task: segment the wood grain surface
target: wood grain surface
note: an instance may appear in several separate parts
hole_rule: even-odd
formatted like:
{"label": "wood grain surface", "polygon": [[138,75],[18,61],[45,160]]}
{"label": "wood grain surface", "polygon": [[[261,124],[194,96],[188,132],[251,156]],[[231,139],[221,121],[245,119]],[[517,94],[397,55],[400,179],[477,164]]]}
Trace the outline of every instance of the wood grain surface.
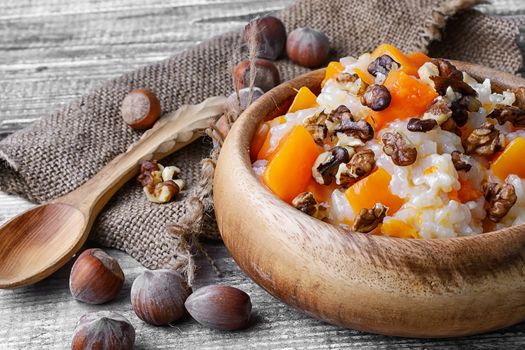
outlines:
{"label": "wood grain surface", "polygon": [[[292,0],[174,0],[170,1],[108,0],[77,1],[57,0],[34,1],[28,0],[0,0],[0,137],[25,126],[74,99],[107,79],[149,63],[158,61],[220,32],[240,27],[252,16],[279,9],[289,4]],[[118,299],[104,306],[90,306],[75,301],[69,296],[68,277],[71,263],[46,280],[34,286],[18,290],[0,290],[0,349],[67,349],[78,317],[87,312],[104,308],[120,312],[130,319],[137,329],[137,349],[297,349],[521,349],[525,347],[525,323],[501,331],[482,335],[445,340],[429,340],[387,337],[340,328],[311,318],[280,303],[244,275],[220,243],[208,242],[206,246],[223,274],[218,278],[201,256],[198,261],[200,267],[196,287],[217,282],[241,288],[251,295],[254,306],[254,325],[242,332],[225,333],[206,329],[189,319],[171,328],[158,328],[144,324],[134,315],[129,302],[129,293],[132,281],[144,268],[124,253],[112,249],[108,252],[118,259],[126,275],[126,282]],[[500,15],[525,14],[525,2],[521,0],[493,0],[493,4],[480,5],[483,11]],[[18,198],[0,193],[0,222],[33,205]]]}

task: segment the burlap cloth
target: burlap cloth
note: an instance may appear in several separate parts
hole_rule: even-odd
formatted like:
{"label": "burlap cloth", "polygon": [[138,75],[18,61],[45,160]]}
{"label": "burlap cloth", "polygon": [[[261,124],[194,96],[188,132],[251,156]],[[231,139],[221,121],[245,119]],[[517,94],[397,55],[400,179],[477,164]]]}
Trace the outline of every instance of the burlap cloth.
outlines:
{"label": "burlap cloth", "polygon": [[[164,112],[175,110],[182,104],[196,104],[210,96],[229,94],[232,89],[229,66],[242,56],[240,32],[232,32],[216,37],[174,57],[153,65],[147,66],[110,81],[61,110],[43,118],[28,128],[15,133],[0,142],[0,190],[17,194],[35,202],[44,202],[73,190],[93,175],[108,162],[140,137],[141,133],[128,128],[123,122],[119,108],[123,97],[133,88],[144,87],[153,90],[159,98]],[[371,50],[380,43],[389,42],[407,51],[422,50],[433,56],[466,60],[515,73],[523,63],[516,41],[520,26],[525,25],[525,16],[509,17],[492,17],[467,9],[475,4],[476,0],[408,0],[402,1],[380,0],[299,0],[293,5],[277,14],[285,23],[288,31],[301,26],[308,26],[324,31],[330,39],[333,57],[358,54]],[[177,201],[164,205],[152,204],[146,200],[139,185],[132,180],[118,192],[99,217],[90,237],[100,244],[124,250],[148,268],[158,268],[170,264],[177,258],[178,237],[167,233],[166,224],[177,223],[190,207],[186,200],[199,180],[201,168],[200,160],[209,154],[211,142],[204,139],[184,149],[162,163],[178,165],[182,170],[182,177],[188,181],[190,190]],[[211,237],[217,236],[212,212],[209,208],[201,223],[200,219],[193,228]],[[307,70],[282,59],[277,62],[283,81],[290,79]]]}

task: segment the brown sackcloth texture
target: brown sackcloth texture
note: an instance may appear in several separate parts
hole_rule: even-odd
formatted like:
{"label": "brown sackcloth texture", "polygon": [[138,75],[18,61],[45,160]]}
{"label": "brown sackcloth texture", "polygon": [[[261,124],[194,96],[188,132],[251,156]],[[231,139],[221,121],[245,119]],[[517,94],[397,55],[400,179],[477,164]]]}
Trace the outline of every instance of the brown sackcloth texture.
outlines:
{"label": "brown sackcloth texture", "polygon": [[[128,91],[134,88],[144,87],[156,92],[164,112],[173,111],[183,104],[200,102],[210,96],[228,94],[232,91],[228,66],[242,58],[240,32],[232,32],[217,37],[162,62],[144,67],[109,81],[65,108],[0,141],[0,190],[18,194],[35,202],[44,202],[73,190],[97,172],[109,161],[138,139],[141,133],[128,128],[123,122],[119,111],[120,103]],[[440,31],[449,17],[474,5],[475,0],[410,0],[402,1],[380,0],[299,0],[293,5],[277,14],[285,23],[288,31],[301,26],[309,26],[324,31],[330,39],[334,58],[369,51],[381,43],[389,42],[406,51],[426,50],[432,40],[441,38]],[[167,233],[166,224],[178,222],[191,206],[187,199],[200,177],[200,160],[210,152],[211,141],[201,140],[161,163],[175,164],[183,170],[182,177],[189,182],[190,191],[173,203],[162,205],[149,203],[136,183],[132,181],[119,191],[98,218],[90,237],[98,243],[126,251],[148,268],[159,268],[173,262],[179,240]],[[492,18],[473,11],[466,11],[450,21],[445,30],[445,41],[431,45],[431,55],[469,60],[514,73],[521,67],[522,59],[515,41],[525,17]],[[307,70],[282,59],[277,62],[283,81],[290,79]],[[195,227],[200,227],[200,233],[216,236],[213,215],[208,206],[203,222],[197,221]]]}

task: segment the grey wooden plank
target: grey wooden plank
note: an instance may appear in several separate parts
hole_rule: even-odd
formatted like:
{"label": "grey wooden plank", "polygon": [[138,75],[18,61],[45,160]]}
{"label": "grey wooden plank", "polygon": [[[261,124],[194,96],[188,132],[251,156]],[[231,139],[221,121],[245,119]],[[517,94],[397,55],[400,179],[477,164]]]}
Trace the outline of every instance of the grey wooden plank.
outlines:
{"label": "grey wooden plank", "polygon": [[[64,0],[49,0],[37,2],[26,0],[0,0],[0,137],[26,125],[86,92],[107,79],[139,67],[165,58],[217,33],[240,27],[250,16],[281,8],[292,0],[251,1],[231,0],[168,1],[156,0],[94,0],[87,2],[75,2]],[[115,250],[109,250],[122,264],[126,277],[126,284],[118,299],[104,306],[91,306],[76,302],[69,295],[67,281],[71,263],[50,278],[34,286],[12,291],[0,291],[0,349],[67,349],[76,321],[84,312],[106,308],[121,312],[131,319],[137,330],[137,348],[232,349],[258,348],[263,349],[423,349],[519,349],[525,346],[525,323],[504,330],[482,335],[449,340],[432,340],[385,337],[336,327],[313,319],[280,303],[256,285],[240,271],[221,244],[207,243],[207,247],[224,275],[219,279],[200,256],[198,262],[200,267],[196,287],[212,283],[230,284],[245,290],[251,295],[254,305],[254,324],[245,331],[230,333],[208,330],[188,319],[172,328],[159,328],[146,325],[133,314],[129,301],[129,291],[132,280],[144,268],[126,254]],[[479,8],[484,11],[501,15],[511,15],[525,11],[525,0],[496,0]],[[0,222],[31,206],[27,201],[0,193]]]}
{"label": "grey wooden plank", "polygon": [[85,93],[105,80],[144,65],[164,59],[216,34],[241,27],[247,19],[259,14],[283,8],[291,0],[272,0],[263,2],[234,0],[230,1],[205,0],[195,1],[94,1],[87,3],[72,3],[62,0],[33,3],[26,1],[2,1],[0,18],[0,137],[25,126]]}

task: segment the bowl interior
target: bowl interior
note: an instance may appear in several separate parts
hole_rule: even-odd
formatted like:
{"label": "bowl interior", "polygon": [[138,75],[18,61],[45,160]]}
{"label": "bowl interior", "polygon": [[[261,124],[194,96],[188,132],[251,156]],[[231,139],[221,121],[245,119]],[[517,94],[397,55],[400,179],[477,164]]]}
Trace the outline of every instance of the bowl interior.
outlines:
{"label": "bowl interior", "polygon": [[[271,104],[265,103],[255,103],[246,110],[240,120],[235,124],[240,124],[244,120],[245,121],[241,127],[246,129],[244,135],[246,142],[242,149],[247,149],[243,156],[243,164],[256,182],[256,186],[271,193],[277,198],[266,186],[259,181],[251,166],[251,160],[249,156],[250,142],[253,137],[258,125],[262,122],[270,120],[286,113],[292,102],[299,88],[306,86],[317,95],[321,90],[320,84],[324,77],[325,73],[325,68],[307,73],[292,80],[284,83],[266,93],[266,101],[271,101]],[[494,69],[467,62],[450,60],[459,70],[466,72],[481,83],[486,79],[490,79],[491,83],[492,91],[500,93],[506,90],[512,90],[521,86],[525,86],[525,79],[508,73],[498,71]],[[472,236],[463,236],[439,239],[440,241],[445,240],[472,240],[481,235],[474,235]],[[508,228],[498,230],[485,233],[483,235],[500,233],[501,234],[508,234]],[[371,235],[370,237],[381,239],[393,240],[397,240],[400,238],[385,236],[379,236]],[[285,206],[291,208],[288,204],[279,199],[279,207]],[[338,228],[347,234],[352,232],[339,226]],[[525,229],[525,224],[514,226],[516,228]],[[404,238],[404,240],[413,240],[410,238]],[[305,215],[299,212],[297,214]],[[320,220],[309,218],[312,220]]]}

